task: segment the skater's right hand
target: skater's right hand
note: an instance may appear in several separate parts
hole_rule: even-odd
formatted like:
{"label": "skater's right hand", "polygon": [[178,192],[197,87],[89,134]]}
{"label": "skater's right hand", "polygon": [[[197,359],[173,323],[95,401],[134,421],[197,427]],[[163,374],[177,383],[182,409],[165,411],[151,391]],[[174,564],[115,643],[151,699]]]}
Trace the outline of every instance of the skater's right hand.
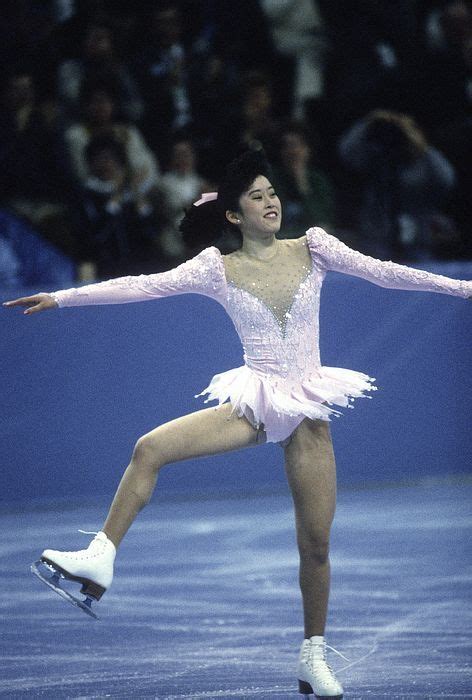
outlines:
{"label": "skater's right hand", "polygon": [[31,296],[18,298],[14,300],[3,302],[3,306],[9,307],[20,306],[24,306],[29,307],[22,313],[28,315],[51,308],[56,308],[58,305],[51,295],[44,293],[40,293]]}

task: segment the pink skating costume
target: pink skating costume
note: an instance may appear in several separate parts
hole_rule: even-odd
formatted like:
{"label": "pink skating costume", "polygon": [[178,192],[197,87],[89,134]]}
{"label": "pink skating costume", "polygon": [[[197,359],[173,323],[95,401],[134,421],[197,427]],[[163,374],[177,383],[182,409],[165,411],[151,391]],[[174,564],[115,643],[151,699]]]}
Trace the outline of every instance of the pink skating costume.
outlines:
{"label": "pink skating costume", "polygon": [[366,256],[353,250],[320,228],[310,228],[304,237],[280,242],[281,254],[271,262],[249,261],[238,263],[238,256],[222,256],[216,247],[209,247],[173,270],[155,274],[124,277],[51,294],[60,307],[100,304],[130,303],[186,293],[196,293],[210,297],[222,305],[232,320],[243,345],[244,365],[215,375],[206,389],[196,396],[208,395],[205,402],[216,400],[221,404],[228,400],[239,417],[245,415],[254,427],[265,429],[267,442],[281,442],[289,436],[304,418],[329,420],[331,415],[339,415],[338,407],[350,407],[353,400],[376,388],[371,377],[353,370],[321,365],[319,353],[319,308],[321,287],[327,271],[332,270],[358,276],[383,287],[405,290],[420,290],[448,294],[466,298],[472,295],[472,282],[458,280]]}

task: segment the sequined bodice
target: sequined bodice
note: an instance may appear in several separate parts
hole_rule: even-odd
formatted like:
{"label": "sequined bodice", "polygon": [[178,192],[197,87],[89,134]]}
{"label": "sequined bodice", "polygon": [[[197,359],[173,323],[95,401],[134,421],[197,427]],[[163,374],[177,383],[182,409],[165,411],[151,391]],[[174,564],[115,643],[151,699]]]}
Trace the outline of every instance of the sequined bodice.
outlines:
{"label": "sequined bodice", "polygon": [[320,364],[318,342],[319,295],[323,274],[312,263],[306,240],[299,239],[278,242],[279,246],[278,253],[268,261],[251,260],[236,253],[222,258],[227,285],[226,309],[234,324],[243,345],[245,363],[259,375],[278,377],[282,379],[291,378],[298,381],[306,374],[309,367],[312,372]]}
{"label": "sequined bodice", "polygon": [[277,241],[277,253],[267,260],[257,260],[253,258],[243,257],[238,253],[223,256],[225,277],[228,284],[255,297],[271,311],[284,335],[292,306],[298,294],[299,289],[312,270],[312,264],[307,245],[302,245],[300,240]]}

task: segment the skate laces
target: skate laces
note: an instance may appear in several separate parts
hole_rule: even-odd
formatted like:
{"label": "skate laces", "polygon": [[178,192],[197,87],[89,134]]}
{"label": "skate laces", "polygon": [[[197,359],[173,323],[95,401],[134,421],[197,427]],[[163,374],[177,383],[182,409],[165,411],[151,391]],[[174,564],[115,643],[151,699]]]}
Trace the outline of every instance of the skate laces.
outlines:
{"label": "skate laces", "polygon": [[326,649],[328,649],[332,651],[346,661],[350,662],[351,660],[348,658],[342,653],[333,647],[327,644],[325,644]]}
{"label": "skate laces", "polygon": [[326,670],[330,673],[334,680],[335,679],[333,670],[329,663],[327,662],[326,653],[328,649],[335,653],[346,661],[351,661],[346,656],[336,649],[325,642],[311,642],[311,640],[306,640],[309,642],[304,646],[303,653],[303,659],[314,671],[315,667],[319,671]]}

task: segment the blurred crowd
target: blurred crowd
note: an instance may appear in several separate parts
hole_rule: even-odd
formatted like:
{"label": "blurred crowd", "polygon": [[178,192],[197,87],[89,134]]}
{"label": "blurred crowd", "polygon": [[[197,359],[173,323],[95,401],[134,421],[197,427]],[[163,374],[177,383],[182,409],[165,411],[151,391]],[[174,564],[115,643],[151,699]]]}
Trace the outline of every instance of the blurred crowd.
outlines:
{"label": "blurred crowd", "polygon": [[185,209],[205,191],[217,187],[225,165],[245,147],[264,148],[274,167],[274,183],[285,207],[281,237],[300,237],[309,226],[320,225],[359,250],[380,258],[402,261],[472,258],[471,190],[472,100],[472,4],[465,0],[237,0],[3,0],[1,9],[0,214],[10,223],[0,229],[0,285],[22,277],[18,240],[32,231],[43,243],[74,261],[77,281],[168,269],[190,256],[177,227]]}

